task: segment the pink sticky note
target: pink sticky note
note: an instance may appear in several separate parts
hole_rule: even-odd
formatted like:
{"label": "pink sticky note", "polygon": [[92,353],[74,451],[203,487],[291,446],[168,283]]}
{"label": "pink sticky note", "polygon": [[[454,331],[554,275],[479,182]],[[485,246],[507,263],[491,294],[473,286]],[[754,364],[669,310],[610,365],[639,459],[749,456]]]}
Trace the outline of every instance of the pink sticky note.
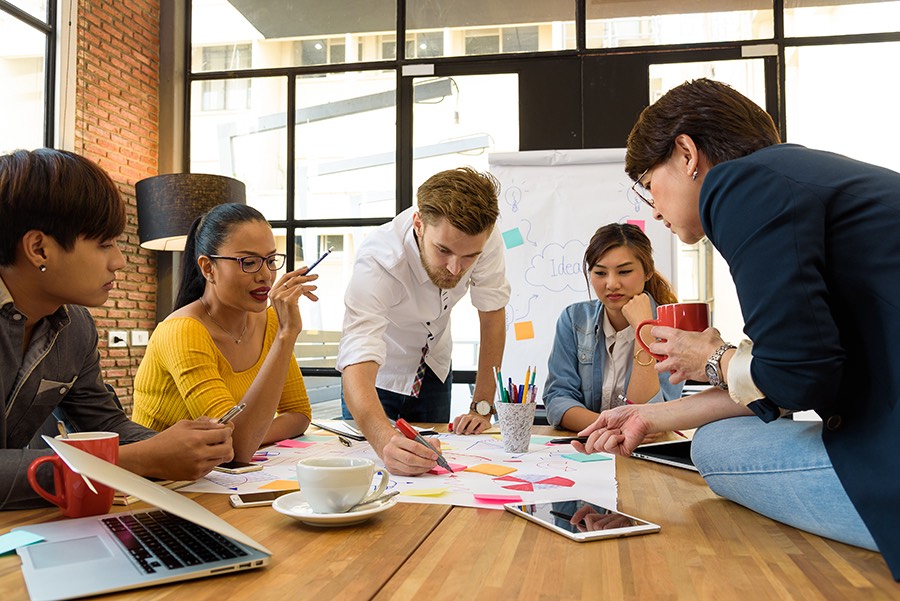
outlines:
{"label": "pink sticky note", "polygon": [[[438,465],[434,468],[427,473],[442,475],[450,473],[444,468]],[[468,466],[460,464],[449,463],[454,472],[464,471]]]}
{"label": "pink sticky note", "polygon": [[286,439],[276,443],[276,446],[282,447],[297,448],[306,448],[316,443],[298,441],[290,439]]}
{"label": "pink sticky note", "polygon": [[643,231],[645,232],[645,221],[643,220],[630,220],[630,219],[626,221],[629,224],[634,225],[638,227]]}
{"label": "pink sticky note", "polygon": [[484,494],[473,494],[475,500],[485,503],[501,504],[517,502],[522,502],[521,496],[517,495],[506,495]]}

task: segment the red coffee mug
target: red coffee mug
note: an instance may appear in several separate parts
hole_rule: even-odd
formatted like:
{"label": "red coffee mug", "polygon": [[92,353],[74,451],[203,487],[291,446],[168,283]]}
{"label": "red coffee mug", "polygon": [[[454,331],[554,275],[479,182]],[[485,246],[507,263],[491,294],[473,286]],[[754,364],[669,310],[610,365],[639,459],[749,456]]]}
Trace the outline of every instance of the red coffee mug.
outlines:
{"label": "red coffee mug", "polygon": [[665,360],[666,356],[652,353],[641,337],[641,330],[646,325],[654,326],[661,325],[687,331],[701,332],[709,327],[709,307],[707,303],[678,303],[657,306],[657,319],[643,321],[636,327],[636,341],[644,350],[659,361]]}
{"label": "red coffee mug", "polygon": [[[68,517],[82,517],[106,514],[110,510],[115,493],[115,489],[91,481],[98,494],[90,490],[82,475],[73,472],[56,454],[37,458],[29,467],[27,477],[32,489],[42,497],[61,508],[63,514]],[[117,464],[119,448],[119,434],[112,432],[84,432],[70,434],[67,439],[57,435],[56,439],[61,440],[110,463]],[[43,463],[49,463],[53,466],[55,495],[42,488],[37,480],[37,470]]]}

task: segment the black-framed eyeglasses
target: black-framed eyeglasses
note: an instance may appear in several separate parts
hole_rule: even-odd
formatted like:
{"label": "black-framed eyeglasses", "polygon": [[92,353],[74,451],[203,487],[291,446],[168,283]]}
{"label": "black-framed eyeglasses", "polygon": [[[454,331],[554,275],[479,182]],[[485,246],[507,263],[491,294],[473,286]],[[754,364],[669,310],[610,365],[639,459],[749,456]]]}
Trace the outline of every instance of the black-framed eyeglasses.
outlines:
{"label": "black-framed eyeglasses", "polygon": [[276,253],[266,257],[251,255],[240,257],[236,257],[216,255],[208,255],[212,259],[221,259],[239,261],[242,271],[246,273],[257,273],[262,267],[264,263],[270,271],[276,272],[284,266],[286,259],[286,255],[282,253]]}
{"label": "black-framed eyeglasses", "polygon": [[650,168],[648,168],[639,176],[632,186],[631,189],[638,197],[650,207],[654,209],[654,200],[650,190],[643,185],[641,181],[648,172],[649,172]]}

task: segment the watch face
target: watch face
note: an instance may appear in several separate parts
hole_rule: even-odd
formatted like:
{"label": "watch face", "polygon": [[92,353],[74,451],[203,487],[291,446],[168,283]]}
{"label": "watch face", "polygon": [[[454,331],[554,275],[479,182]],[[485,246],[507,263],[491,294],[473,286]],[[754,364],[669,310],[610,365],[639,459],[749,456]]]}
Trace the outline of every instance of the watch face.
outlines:
{"label": "watch face", "polygon": [[490,403],[484,400],[480,400],[475,404],[475,408],[476,412],[483,416],[489,415],[491,411]]}
{"label": "watch face", "polygon": [[705,368],[705,372],[707,376],[708,380],[711,385],[716,386],[719,384],[719,379],[718,374],[716,369],[714,365],[707,364]]}

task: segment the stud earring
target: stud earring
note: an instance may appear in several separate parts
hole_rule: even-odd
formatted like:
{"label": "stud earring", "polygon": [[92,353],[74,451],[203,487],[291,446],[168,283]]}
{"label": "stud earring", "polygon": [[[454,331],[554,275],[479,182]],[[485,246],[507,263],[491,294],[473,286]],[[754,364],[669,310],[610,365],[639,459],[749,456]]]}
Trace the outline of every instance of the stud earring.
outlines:
{"label": "stud earring", "polygon": [[39,266],[39,271],[43,273],[44,273],[48,270],[47,269],[46,265],[43,264]]}
{"label": "stud earring", "polygon": [[699,171],[699,169],[695,169],[695,170],[692,175],[692,181],[694,181],[697,179]]}

